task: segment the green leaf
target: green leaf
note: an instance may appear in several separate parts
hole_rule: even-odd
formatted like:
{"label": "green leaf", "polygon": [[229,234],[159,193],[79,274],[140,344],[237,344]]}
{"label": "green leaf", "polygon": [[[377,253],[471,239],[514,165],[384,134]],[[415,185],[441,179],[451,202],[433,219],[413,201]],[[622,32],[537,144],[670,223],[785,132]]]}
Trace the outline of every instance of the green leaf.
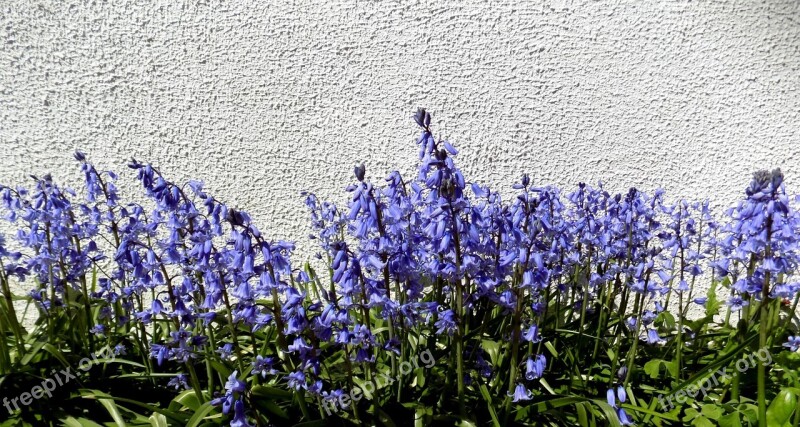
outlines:
{"label": "green leaf", "polygon": [[740,411],[747,417],[749,424],[757,424],[758,418],[758,409],[756,405],[750,404],[745,404],[740,406]]}
{"label": "green leaf", "polygon": [[[118,397],[113,397],[114,401],[132,404],[144,408],[151,412],[162,414],[175,422],[182,423],[189,419],[188,415],[164,409],[134,400],[117,396]],[[110,398],[95,394],[96,390],[81,389],[80,391],[82,399],[83,398],[100,400]]]}
{"label": "green leaf", "polygon": [[180,411],[184,407],[188,409],[193,412],[197,410],[201,405],[194,390],[185,390],[177,396],[170,401],[169,409],[175,411]]}
{"label": "green leaf", "polygon": [[328,425],[328,421],[323,419],[324,420],[317,420],[304,422],[296,424],[295,423],[293,427],[324,427]]}
{"label": "green leaf", "polygon": [[724,411],[718,406],[714,404],[703,404],[701,410],[701,414],[711,419],[717,419],[721,417]]}
{"label": "green leaf", "polygon": [[707,418],[703,416],[699,416],[699,417],[694,418],[691,425],[697,427],[715,427],[714,423],[713,423]]}
{"label": "green leaf", "polygon": [[500,352],[500,344],[495,341],[487,340],[483,340],[482,345],[483,349],[489,354],[490,360],[493,365],[496,365],[498,360],[498,355]]}
{"label": "green leaf", "polygon": [[576,405],[577,416],[579,425],[582,427],[589,427],[589,423],[587,413],[587,409],[584,407],[585,403],[581,403]]}
{"label": "green leaf", "polygon": [[672,378],[677,378],[678,376],[678,366],[677,361],[673,360],[674,361],[664,361],[663,365]]}
{"label": "green leaf", "polygon": [[544,378],[539,378],[539,381],[542,386],[552,395],[556,395],[557,394],[549,384]]}
{"label": "green leaf", "polygon": [[619,420],[615,410],[606,402],[602,400],[595,399],[593,401],[600,409],[603,413],[610,426],[615,427],[622,427]]}
{"label": "green leaf", "polygon": [[292,399],[293,395],[290,391],[269,386],[261,385],[257,385],[251,389],[251,393],[256,396],[270,398],[279,398],[288,400]]}
{"label": "green leaf", "polygon": [[794,412],[797,402],[797,397],[787,389],[782,389],[770,404],[767,410],[767,424],[771,426],[781,426],[786,423]]}
{"label": "green leaf", "polygon": [[494,408],[493,404],[493,400],[485,384],[481,382],[479,389],[483,397],[487,404],[487,407],[491,416],[494,427],[500,427],[499,419]]}
{"label": "green leaf", "polygon": [[660,368],[663,361],[659,359],[653,359],[644,364],[644,372],[652,378],[655,379],[659,377],[660,373]]}
{"label": "green leaf", "polygon": [[103,427],[103,426],[93,421],[83,418],[77,419],[73,417],[69,417],[62,421],[64,426],[69,427]]}
{"label": "green leaf", "polygon": [[206,415],[214,409],[210,402],[207,402],[202,405],[188,421],[185,427],[197,427],[205,419]]}
{"label": "green leaf", "polygon": [[760,336],[756,333],[750,333],[748,337],[732,349],[722,354],[712,362],[707,364],[693,375],[689,378],[670,391],[669,394],[673,395],[692,384],[698,383],[700,379],[707,377],[714,374],[719,369],[723,366],[729,363]]}
{"label": "green leaf", "polygon": [[364,398],[371,401],[373,397],[371,392],[368,391],[368,389],[374,389],[374,385],[370,384],[367,387],[367,382],[363,379],[355,377],[354,376],[353,380],[358,386]]}
{"label": "green leaf", "polygon": [[415,411],[414,426],[417,427],[422,427],[426,425],[429,417],[432,416],[433,412],[432,408],[427,407],[422,405],[417,406]]}
{"label": "green leaf", "polygon": [[37,341],[26,355],[22,358],[21,363],[24,366],[28,365],[31,361],[38,353],[44,346],[48,344],[47,342]]}
{"label": "green leaf", "polygon": [[649,408],[628,404],[620,404],[622,408],[630,410],[630,412],[638,412],[646,414],[654,417],[676,422],[680,421],[669,412],[662,412],[653,410]]}
{"label": "green leaf", "polygon": [[95,397],[106,409],[111,416],[115,423],[120,427],[126,427],[126,424],[119,411],[112,397],[107,394],[102,392],[98,390],[91,390],[92,394],[90,395],[84,395],[84,397]]}
{"label": "green leaf", "polygon": [[125,364],[133,366],[144,369],[146,367],[139,363],[131,361],[124,359],[116,358],[110,359],[112,358],[99,358],[94,362],[97,363],[111,364],[114,363],[121,364]]}
{"label": "green leaf", "polygon": [[707,300],[705,306],[705,312],[707,317],[712,317],[718,313],[721,306],[722,302],[718,300],[716,296],[715,285],[709,287],[707,294]]}
{"label": "green leaf", "polygon": [[264,408],[268,412],[280,418],[286,420],[290,418],[286,411],[272,400],[258,400],[256,404]]}
{"label": "green leaf", "polygon": [[720,417],[718,420],[720,427],[742,427],[740,416],[738,412],[734,412]]}
{"label": "green leaf", "polygon": [[151,427],[168,427],[168,425],[166,417],[162,414],[155,414],[155,413],[149,417],[149,419]]}
{"label": "green leaf", "polygon": [[548,351],[552,354],[554,358],[558,358],[558,353],[553,345],[550,341],[548,341],[544,343],[544,344]]}
{"label": "green leaf", "polygon": [[685,411],[685,415],[683,419],[684,422],[688,422],[697,417],[701,415],[700,414],[696,409],[692,408],[687,408]]}
{"label": "green leaf", "polygon": [[659,313],[655,320],[658,325],[662,325],[666,329],[670,330],[674,329],[676,324],[675,317],[668,311],[664,311]]}

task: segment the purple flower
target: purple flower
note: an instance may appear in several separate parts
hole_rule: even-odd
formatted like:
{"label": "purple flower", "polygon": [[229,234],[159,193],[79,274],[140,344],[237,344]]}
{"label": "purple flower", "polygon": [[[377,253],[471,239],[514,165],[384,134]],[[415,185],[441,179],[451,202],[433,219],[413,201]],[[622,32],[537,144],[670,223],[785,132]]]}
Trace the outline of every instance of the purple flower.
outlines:
{"label": "purple flower", "polygon": [[252,362],[253,368],[251,374],[254,375],[259,375],[263,378],[266,378],[267,375],[273,375],[277,374],[277,370],[273,366],[275,362],[275,357],[264,357],[260,355],[256,355],[256,360]]}
{"label": "purple flower", "polygon": [[620,424],[625,425],[634,425],[628,414],[617,404],[625,403],[627,399],[627,394],[625,390],[622,386],[619,386],[615,389],[607,389],[607,403],[614,408],[619,420]]}
{"label": "purple flower", "polygon": [[649,344],[662,344],[666,342],[666,340],[662,339],[658,334],[657,330],[648,328],[646,336],[646,342]]}
{"label": "purple flower", "polygon": [[533,380],[541,377],[543,373],[546,368],[546,359],[544,355],[537,355],[534,359],[528,358],[526,362],[526,372],[525,376],[527,380]]}
{"label": "purple flower", "polygon": [[233,371],[229,377],[225,385],[225,389],[229,392],[236,393],[243,393],[246,387],[245,383],[237,378],[238,371]]}
{"label": "purple flower", "polygon": [[240,399],[235,402],[234,407],[234,417],[230,424],[231,427],[251,427],[254,425],[249,423],[245,414],[245,407],[243,401]]}
{"label": "purple flower", "polygon": [[185,389],[190,389],[187,378],[185,374],[178,374],[169,381],[168,386],[173,388],[177,390]]}
{"label": "purple flower", "polygon": [[733,296],[727,301],[727,305],[731,308],[732,311],[738,311],[740,310],[745,306],[749,305],[749,302],[743,299],[742,297],[738,296]]}
{"label": "purple flower", "polygon": [[782,346],[787,348],[791,351],[793,352],[798,351],[799,348],[800,350],[800,336],[790,336],[787,342],[783,344],[782,345]]}
{"label": "purple flower", "polygon": [[[531,392],[525,388],[525,386],[521,384],[517,384],[514,392],[512,401],[517,402],[529,400],[531,399]],[[513,396],[510,393],[509,396]]]}
{"label": "purple flower", "polygon": [[287,382],[289,387],[296,390],[300,390],[306,387],[306,379],[305,374],[301,371],[294,371],[287,376]]}
{"label": "purple flower", "polygon": [[541,337],[539,335],[539,330],[538,326],[534,324],[535,325],[531,325],[523,335],[523,339],[528,342],[537,343],[541,341]]}
{"label": "purple flower", "polygon": [[440,312],[439,319],[435,323],[436,329],[437,327],[436,334],[443,334],[452,335],[456,329],[457,326],[455,318],[455,313],[451,310],[448,309],[441,313]]}

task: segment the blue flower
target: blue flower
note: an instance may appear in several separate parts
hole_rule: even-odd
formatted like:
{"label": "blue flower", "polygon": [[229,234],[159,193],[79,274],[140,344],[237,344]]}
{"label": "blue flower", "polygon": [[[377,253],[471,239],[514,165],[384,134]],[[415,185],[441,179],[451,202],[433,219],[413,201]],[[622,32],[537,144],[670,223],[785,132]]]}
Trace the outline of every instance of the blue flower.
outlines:
{"label": "blue flower", "polygon": [[245,409],[243,401],[240,399],[235,402],[234,407],[234,417],[230,424],[231,427],[251,427],[254,425],[249,423],[245,414]]}
{"label": "blue flower", "polygon": [[439,314],[439,319],[435,323],[436,329],[437,327],[436,334],[443,334],[452,335],[456,329],[457,326],[456,322],[455,313],[449,309]]}
{"label": "blue flower", "polygon": [[534,324],[529,327],[523,335],[523,339],[528,342],[537,343],[541,341],[541,337],[539,335],[539,330],[538,326]]}
{"label": "blue flower", "polygon": [[[525,388],[525,386],[521,384],[517,384],[514,392],[512,401],[517,402],[529,400],[531,399],[531,392]],[[509,396],[513,396],[510,393]]]}
{"label": "blue flower", "polygon": [[666,342],[667,341],[661,338],[656,330],[651,328],[648,328],[646,336],[646,342],[649,344],[662,344]]}
{"label": "blue flower", "polygon": [[800,350],[800,336],[790,336],[787,342],[782,344],[782,346],[787,348],[791,351],[794,352],[798,351],[799,348]]}
{"label": "blue flower", "polygon": [[543,355],[537,355],[535,359],[529,358],[526,361],[526,372],[525,376],[527,380],[533,380],[542,377],[543,373],[546,368],[546,357]]}
{"label": "blue flower", "polygon": [[252,362],[253,368],[251,372],[252,375],[259,375],[263,378],[266,378],[267,375],[273,375],[277,374],[277,370],[273,366],[275,362],[275,357],[266,357],[259,355],[257,355],[255,360]]}
{"label": "blue flower", "polygon": [[182,390],[190,389],[187,378],[185,374],[178,374],[171,379],[168,384],[169,387],[173,387],[174,389],[179,390],[184,389]]}
{"label": "blue flower", "polygon": [[628,414],[617,404],[625,403],[627,400],[627,394],[625,390],[622,386],[619,386],[614,389],[607,389],[607,403],[614,408],[619,420],[620,424],[625,425],[634,425]]}
{"label": "blue flower", "polygon": [[736,296],[732,296],[726,303],[731,309],[733,311],[739,311],[745,306],[749,305],[749,302],[745,300],[741,297],[737,295]]}
{"label": "blue flower", "polygon": [[235,369],[230,375],[227,382],[226,381],[225,387],[226,391],[233,393],[243,393],[246,388],[246,384],[242,381],[237,378],[238,373]]}

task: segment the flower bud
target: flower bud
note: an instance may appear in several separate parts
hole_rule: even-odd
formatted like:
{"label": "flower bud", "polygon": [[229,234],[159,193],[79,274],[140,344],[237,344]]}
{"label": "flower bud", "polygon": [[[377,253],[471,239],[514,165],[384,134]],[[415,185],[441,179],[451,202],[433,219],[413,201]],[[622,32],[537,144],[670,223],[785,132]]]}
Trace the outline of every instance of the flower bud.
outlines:
{"label": "flower bud", "polygon": [[620,382],[624,382],[628,372],[628,370],[626,366],[621,366],[617,372],[617,377]]}
{"label": "flower bud", "polygon": [[363,163],[360,165],[355,166],[354,171],[355,176],[357,180],[362,182],[364,181],[365,173],[365,167]]}
{"label": "flower bud", "polygon": [[773,191],[779,188],[783,181],[784,180],[784,176],[780,168],[777,168],[772,171],[771,178],[772,187]]}
{"label": "flower bud", "polygon": [[419,108],[416,113],[414,117],[414,119],[419,126],[423,128],[426,128],[430,122],[430,115],[423,108]]}

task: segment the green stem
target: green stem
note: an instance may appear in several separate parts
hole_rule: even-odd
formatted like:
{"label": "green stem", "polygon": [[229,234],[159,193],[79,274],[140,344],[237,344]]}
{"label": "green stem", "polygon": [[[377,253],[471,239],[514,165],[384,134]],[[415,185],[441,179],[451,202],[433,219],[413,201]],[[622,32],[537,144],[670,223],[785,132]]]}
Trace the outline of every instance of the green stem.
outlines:
{"label": "green stem", "polygon": [[[759,349],[764,349],[768,350],[768,334],[770,307],[769,308],[770,274],[771,273],[768,269],[764,274],[764,280],[762,286],[761,310],[759,326]],[[757,375],[758,391],[758,418],[760,427],[767,427],[766,384],[766,366],[765,361],[759,360]],[[769,259],[771,256],[772,215],[768,215],[766,221],[766,245],[764,259]]]}
{"label": "green stem", "polygon": [[[627,387],[633,371],[633,367],[640,339],[639,336],[641,330],[642,320],[640,303],[641,305],[641,295],[637,294],[635,298],[635,311],[637,314],[635,332],[633,336],[633,342],[632,347],[628,356],[627,370],[627,374],[623,383],[623,387]],[[612,371],[611,375],[612,379],[614,374]],[[616,358],[619,358],[618,354]]]}
{"label": "green stem", "polygon": [[5,299],[8,316],[8,320],[15,338],[16,344],[18,351],[18,357],[21,358],[24,353],[24,344],[22,330],[21,326],[17,318],[15,309],[13,303],[13,299],[7,277],[5,274],[5,268],[1,260],[0,262],[0,285],[2,285],[2,291]]}
{"label": "green stem", "polygon": [[463,348],[463,333],[465,322],[464,320],[463,299],[464,294],[462,281],[460,277],[461,271],[461,253],[459,233],[455,212],[451,211],[452,215],[452,225],[454,238],[455,254],[456,272],[459,276],[455,283],[456,293],[455,298],[456,306],[457,328],[455,335],[456,349],[457,390],[460,414],[463,418],[466,414],[464,395],[465,395]]}
{"label": "green stem", "polygon": [[[763,361],[759,361],[757,374],[758,394],[758,418],[760,427],[767,427],[766,418],[767,413],[766,400],[766,366]],[[769,308],[766,300],[763,300],[761,306],[761,317],[759,327],[759,338],[760,349],[763,349],[767,347],[767,330],[769,319]]]}
{"label": "green stem", "polygon": [[186,362],[185,365],[187,367],[195,394],[198,400],[201,404],[205,402],[204,398],[198,377],[193,365],[189,362]]}

